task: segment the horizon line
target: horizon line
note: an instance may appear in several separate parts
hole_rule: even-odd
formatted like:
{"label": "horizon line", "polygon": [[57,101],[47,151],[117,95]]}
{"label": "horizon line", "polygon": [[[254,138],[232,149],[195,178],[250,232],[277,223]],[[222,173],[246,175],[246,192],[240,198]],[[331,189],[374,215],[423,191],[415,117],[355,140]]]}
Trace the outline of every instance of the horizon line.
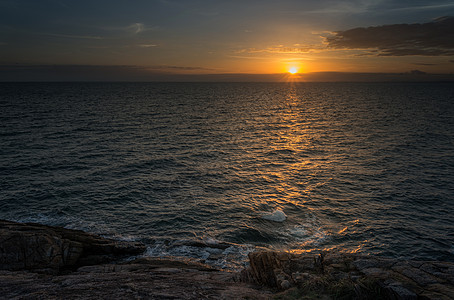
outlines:
{"label": "horizon line", "polygon": [[28,65],[24,64],[6,65],[0,65],[0,82],[194,82],[285,82],[289,81],[296,82],[363,82],[367,81],[378,82],[401,81],[412,81],[416,82],[423,81],[454,81],[454,73],[430,73],[415,69],[403,72],[387,72],[323,71],[292,74],[286,72],[276,73],[190,73],[184,72],[178,73],[146,67],[119,65]]}

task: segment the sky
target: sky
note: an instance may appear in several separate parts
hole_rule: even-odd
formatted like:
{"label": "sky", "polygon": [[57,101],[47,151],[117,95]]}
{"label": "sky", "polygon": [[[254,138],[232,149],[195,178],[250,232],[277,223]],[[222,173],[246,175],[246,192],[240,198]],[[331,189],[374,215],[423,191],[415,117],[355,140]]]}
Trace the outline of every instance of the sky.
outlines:
{"label": "sky", "polygon": [[102,0],[0,0],[0,80],[43,79],[59,77],[73,79],[95,78],[140,79],[158,79],[170,75],[202,75],[211,74],[220,77],[231,74],[274,74],[287,73],[290,68],[296,68],[299,75],[322,72],[385,73],[422,72],[448,74],[454,73],[454,1],[438,0],[273,0],[138,0],[134,1]]}

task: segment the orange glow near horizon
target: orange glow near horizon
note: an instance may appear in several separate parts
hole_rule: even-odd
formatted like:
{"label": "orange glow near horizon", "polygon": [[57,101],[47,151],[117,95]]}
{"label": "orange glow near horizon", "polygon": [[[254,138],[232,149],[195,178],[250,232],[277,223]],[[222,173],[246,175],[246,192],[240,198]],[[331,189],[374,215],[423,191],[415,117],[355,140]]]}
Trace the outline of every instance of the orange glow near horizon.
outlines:
{"label": "orange glow near horizon", "polygon": [[280,69],[286,73],[292,75],[296,75],[302,73],[303,69],[302,63],[294,59],[293,59],[289,61],[286,61],[280,60],[279,64],[280,63],[281,64]]}
{"label": "orange glow near horizon", "polygon": [[302,81],[302,75],[301,71],[300,66],[293,65],[288,65],[290,66],[287,66],[285,75],[284,75],[286,83],[287,82],[297,82]]}

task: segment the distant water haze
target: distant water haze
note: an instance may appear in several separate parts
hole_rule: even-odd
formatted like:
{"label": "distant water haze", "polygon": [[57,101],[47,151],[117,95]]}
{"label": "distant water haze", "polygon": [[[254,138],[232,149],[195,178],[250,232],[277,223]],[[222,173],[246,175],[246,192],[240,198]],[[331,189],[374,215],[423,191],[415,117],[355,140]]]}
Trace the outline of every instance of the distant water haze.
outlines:
{"label": "distant water haze", "polygon": [[0,83],[0,218],[24,222],[29,221],[81,229],[121,239],[140,240],[148,244],[147,256],[169,255],[191,257],[226,267],[239,266],[247,253],[258,247],[299,252],[326,249],[426,260],[430,259],[454,261],[454,87],[448,83]]}

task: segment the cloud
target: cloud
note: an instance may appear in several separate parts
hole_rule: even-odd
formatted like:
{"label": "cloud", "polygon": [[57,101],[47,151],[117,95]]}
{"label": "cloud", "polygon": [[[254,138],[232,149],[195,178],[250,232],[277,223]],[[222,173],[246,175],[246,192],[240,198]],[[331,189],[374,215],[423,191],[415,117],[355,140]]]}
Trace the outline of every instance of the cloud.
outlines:
{"label": "cloud", "polygon": [[298,44],[295,45],[291,47],[289,47],[282,45],[272,46],[265,48],[248,48],[237,51],[237,53],[249,53],[251,54],[260,53],[285,54],[292,54],[307,53],[312,52],[314,51],[316,47],[308,46],[302,46]]}
{"label": "cloud", "polygon": [[185,71],[202,70],[213,70],[213,69],[201,67],[182,66],[166,65],[161,65],[157,66],[152,66],[147,69],[162,70],[181,70]]}
{"label": "cloud", "polygon": [[159,45],[155,44],[142,44],[138,45],[138,47],[143,48],[149,48],[156,47]]}
{"label": "cloud", "polygon": [[282,10],[281,13],[288,15],[301,15],[305,16],[314,15],[339,14],[343,14],[347,13],[351,15],[352,14],[365,13],[370,5],[370,3],[366,0],[359,1],[357,0],[335,0],[321,1],[314,0],[310,1],[304,1],[304,8],[300,9],[290,9]]}
{"label": "cloud", "polygon": [[134,23],[127,27],[127,29],[131,31],[136,34],[140,33],[140,32],[144,31],[144,24],[142,23]]}
{"label": "cloud", "polygon": [[151,81],[170,80],[176,76],[189,75],[201,71],[210,69],[200,67],[163,65],[157,66],[116,65],[43,65],[21,64],[0,64],[0,82],[5,81]]}
{"label": "cloud", "polygon": [[149,26],[145,24],[140,22],[136,22],[129,25],[123,26],[106,26],[96,27],[97,29],[107,31],[120,32],[124,32],[130,34],[136,35],[142,33],[150,31],[156,31],[160,29],[158,26]]}
{"label": "cloud", "polygon": [[30,64],[0,64],[0,70],[4,71],[7,70],[36,70],[40,71],[44,70],[71,71],[96,71],[103,70],[128,71],[128,72],[135,71],[145,71],[147,72],[151,70],[214,70],[212,69],[196,66],[188,66],[166,65],[143,66],[131,65],[52,65],[42,64],[44,65],[36,64],[38,65]]}
{"label": "cloud", "polygon": [[405,56],[410,55],[433,56],[449,56],[454,55],[454,17],[449,16],[439,18],[431,22],[422,24],[402,24],[386,25],[366,28],[362,27],[343,31],[338,31],[329,36],[325,37],[328,47],[336,49],[367,50],[371,55],[386,56]]}
{"label": "cloud", "polygon": [[67,38],[78,39],[83,39],[98,40],[102,40],[106,37],[87,35],[76,35],[60,34],[48,33],[44,33],[44,35],[55,37]]}
{"label": "cloud", "polygon": [[433,66],[438,65],[440,64],[428,63],[413,63],[413,65],[428,66]]}
{"label": "cloud", "polygon": [[372,1],[370,7],[371,11],[372,10],[399,11],[409,12],[410,11],[418,11],[418,10],[422,11],[433,10],[448,9],[454,7],[454,3],[449,0],[434,0],[430,1],[424,0],[402,0],[398,1],[392,0],[382,0],[377,2]]}

